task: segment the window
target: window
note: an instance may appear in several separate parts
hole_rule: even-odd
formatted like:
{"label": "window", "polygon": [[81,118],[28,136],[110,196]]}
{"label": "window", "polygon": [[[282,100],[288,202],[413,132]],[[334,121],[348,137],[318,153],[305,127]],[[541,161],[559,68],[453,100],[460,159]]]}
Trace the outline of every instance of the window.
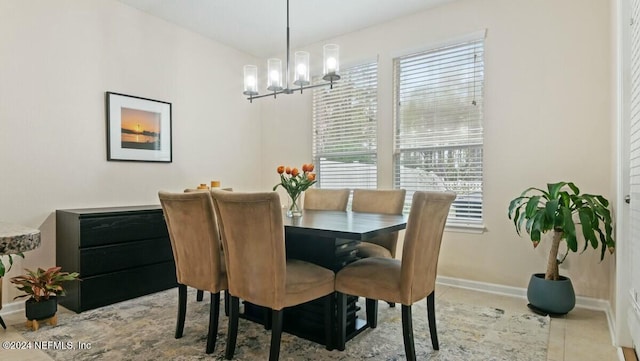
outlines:
{"label": "window", "polygon": [[457,198],[452,205],[447,224],[451,226],[481,225],[483,197],[483,87],[484,81],[483,40],[476,40],[394,59],[394,114],[395,120],[394,179],[395,187],[407,189],[406,212],[410,209],[411,198],[416,190],[452,191],[457,193]]}
{"label": "window", "polygon": [[377,68],[377,63],[374,62],[342,70],[339,82],[333,85],[333,89],[325,88],[315,88],[313,94],[313,154],[318,181],[317,186],[321,188],[377,188],[377,182]]}

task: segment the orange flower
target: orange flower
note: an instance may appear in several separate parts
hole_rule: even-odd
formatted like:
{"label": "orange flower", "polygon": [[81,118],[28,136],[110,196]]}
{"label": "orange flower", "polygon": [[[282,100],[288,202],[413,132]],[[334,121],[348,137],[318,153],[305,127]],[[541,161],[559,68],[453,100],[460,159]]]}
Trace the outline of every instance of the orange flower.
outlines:
{"label": "orange flower", "polygon": [[291,175],[294,177],[297,177],[299,173],[299,170],[297,168],[293,168],[291,171]]}
{"label": "orange flower", "polygon": [[290,167],[286,167],[285,171],[287,175],[288,174],[291,174],[291,169]]}
{"label": "orange flower", "polygon": [[307,164],[303,164],[302,167],[302,171],[304,172],[308,172],[308,166]]}
{"label": "orange flower", "polygon": [[277,169],[277,173],[281,174],[284,173],[285,169],[286,168],[282,165],[280,166],[278,166]]}
{"label": "orange flower", "polygon": [[308,172],[312,172],[314,169],[314,164],[310,164],[312,163],[308,164],[307,169]]}
{"label": "orange flower", "polygon": [[310,173],[308,174],[307,175],[307,179],[310,181],[314,181],[316,176],[314,173]]}

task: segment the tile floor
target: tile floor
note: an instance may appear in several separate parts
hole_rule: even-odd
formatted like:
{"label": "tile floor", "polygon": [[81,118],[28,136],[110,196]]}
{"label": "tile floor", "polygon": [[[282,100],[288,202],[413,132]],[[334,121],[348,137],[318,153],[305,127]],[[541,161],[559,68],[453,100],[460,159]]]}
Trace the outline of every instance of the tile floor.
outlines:
{"label": "tile floor", "polygon": [[[563,318],[551,318],[549,346],[547,361],[618,361],[617,351],[612,343],[605,312],[576,308]],[[527,312],[526,303],[523,299],[446,286],[438,285],[436,292],[436,296],[453,302],[468,303],[517,311]],[[25,361],[37,361],[52,360],[47,355],[40,351],[29,351],[7,350],[0,348],[0,360]],[[0,341],[16,341],[25,340],[18,333],[9,329],[5,331],[0,328]],[[24,314],[11,314],[2,317],[8,325],[24,322]],[[71,312],[61,308],[58,312]]]}

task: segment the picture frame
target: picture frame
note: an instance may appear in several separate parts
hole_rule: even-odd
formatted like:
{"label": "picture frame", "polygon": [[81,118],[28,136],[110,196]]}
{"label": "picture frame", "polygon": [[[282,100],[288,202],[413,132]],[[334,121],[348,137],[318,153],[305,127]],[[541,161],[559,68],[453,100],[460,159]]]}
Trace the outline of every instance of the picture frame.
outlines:
{"label": "picture frame", "polygon": [[107,161],[135,161],[172,163],[172,103],[107,91],[106,96],[107,148]]}

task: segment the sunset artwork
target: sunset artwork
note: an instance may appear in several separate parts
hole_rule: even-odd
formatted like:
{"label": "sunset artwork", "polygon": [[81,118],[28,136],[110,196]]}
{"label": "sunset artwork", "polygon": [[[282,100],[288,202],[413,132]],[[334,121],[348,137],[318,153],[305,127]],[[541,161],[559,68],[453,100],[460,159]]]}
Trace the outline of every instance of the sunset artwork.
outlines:
{"label": "sunset artwork", "polygon": [[161,114],[159,113],[121,107],[121,147],[130,149],[157,150],[161,149],[160,137],[161,121]]}

